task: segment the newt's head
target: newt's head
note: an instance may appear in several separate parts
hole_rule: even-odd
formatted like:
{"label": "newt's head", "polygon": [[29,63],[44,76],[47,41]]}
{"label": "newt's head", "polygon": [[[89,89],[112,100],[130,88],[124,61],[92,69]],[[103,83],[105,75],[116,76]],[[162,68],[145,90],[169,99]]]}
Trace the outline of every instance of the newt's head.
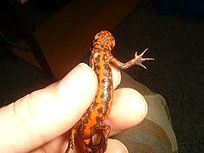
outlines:
{"label": "newt's head", "polygon": [[109,31],[104,30],[102,31],[101,31],[95,35],[94,42],[94,47],[96,44],[97,49],[98,47],[102,48],[105,48],[109,50],[110,52],[115,45],[115,40],[113,36]]}

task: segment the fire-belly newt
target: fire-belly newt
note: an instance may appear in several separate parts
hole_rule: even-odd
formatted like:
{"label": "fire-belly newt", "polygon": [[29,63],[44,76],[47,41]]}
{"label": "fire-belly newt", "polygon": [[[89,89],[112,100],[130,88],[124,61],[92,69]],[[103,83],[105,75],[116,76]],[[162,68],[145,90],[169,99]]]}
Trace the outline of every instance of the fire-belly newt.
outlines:
{"label": "fire-belly newt", "polygon": [[126,69],[134,65],[137,65],[147,68],[141,63],[148,60],[153,60],[153,58],[143,58],[143,54],[148,50],[146,49],[140,54],[135,53],[135,57],[124,64],[112,56],[111,52],[115,44],[115,40],[113,36],[110,32],[106,31],[101,31],[96,34],[92,45],[90,58],[89,63],[92,68],[95,72],[97,76],[98,80],[98,86],[97,93],[93,102],[82,117],[80,121],[74,126],[71,133],[70,140],[67,152],[71,149],[73,149],[76,134],[81,138],[82,142],[83,149],[82,153],[104,153],[107,146],[107,142],[111,128],[103,122],[109,114],[112,106],[113,88],[113,82],[112,78],[111,65],[115,65],[117,67],[121,69]]}

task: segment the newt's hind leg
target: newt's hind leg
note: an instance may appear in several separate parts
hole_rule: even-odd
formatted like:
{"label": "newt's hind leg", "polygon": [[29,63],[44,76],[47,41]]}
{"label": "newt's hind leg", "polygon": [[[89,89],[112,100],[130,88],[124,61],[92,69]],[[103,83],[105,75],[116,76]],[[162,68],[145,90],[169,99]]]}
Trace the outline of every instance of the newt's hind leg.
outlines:
{"label": "newt's hind leg", "polygon": [[110,129],[111,131],[110,126],[104,124],[103,126],[99,127],[100,128],[96,130],[96,134],[98,130],[98,134],[99,133],[101,134],[100,138],[101,137],[99,145],[99,153],[104,153],[107,147],[107,142],[109,137],[110,131]]}
{"label": "newt's hind leg", "polygon": [[86,152],[89,153],[104,153],[107,147],[107,142],[110,132],[110,127],[108,125],[102,124],[99,126],[94,127],[93,133],[92,137],[88,140],[84,140],[84,141],[86,148]]}
{"label": "newt's hind leg", "polygon": [[71,132],[68,144],[67,149],[65,153],[69,153],[70,150],[73,150],[74,146],[74,143],[76,135],[76,131],[73,127],[73,129],[71,129]]}

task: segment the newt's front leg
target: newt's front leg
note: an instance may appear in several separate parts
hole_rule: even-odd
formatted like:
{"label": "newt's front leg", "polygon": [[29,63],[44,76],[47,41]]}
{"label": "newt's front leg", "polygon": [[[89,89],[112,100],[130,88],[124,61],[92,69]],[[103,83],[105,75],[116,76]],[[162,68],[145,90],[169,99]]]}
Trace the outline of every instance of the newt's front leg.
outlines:
{"label": "newt's front leg", "polygon": [[132,59],[125,63],[123,63],[118,60],[114,57],[113,56],[112,54],[108,55],[110,56],[110,59],[111,63],[112,63],[116,66],[121,69],[126,69],[134,65],[137,65],[142,67],[146,69],[146,66],[142,64],[142,62],[150,60],[154,60],[154,58],[143,58],[143,56],[148,49],[147,47],[142,53],[138,55],[136,51],[135,54],[135,58]]}

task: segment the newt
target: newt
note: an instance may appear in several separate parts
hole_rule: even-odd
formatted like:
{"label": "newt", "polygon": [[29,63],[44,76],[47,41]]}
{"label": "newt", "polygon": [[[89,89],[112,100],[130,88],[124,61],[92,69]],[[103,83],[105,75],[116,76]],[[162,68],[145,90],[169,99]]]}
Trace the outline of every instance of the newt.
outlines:
{"label": "newt", "polygon": [[155,59],[151,58],[143,58],[143,56],[147,50],[146,48],[139,56],[135,51],[135,57],[127,62],[125,63],[121,62],[110,53],[115,45],[115,40],[112,34],[108,31],[103,30],[96,34],[92,44],[91,53],[89,61],[89,64],[95,72],[97,76],[98,82],[97,95],[96,93],[95,99],[80,120],[72,129],[68,147],[67,152],[74,147],[74,142],[77,134],[82,140],[83,146],[83,153],[104,153],[106,149],[110,131],[111,130],[110,126],[105,124],[104,121],[108,116],[110,112],[112,106],[113,90],[113,82],[112,78],[111,65],[113,65],[121,69],[126,69],[134,65],[140,66],[146,69],[142,62]]}

